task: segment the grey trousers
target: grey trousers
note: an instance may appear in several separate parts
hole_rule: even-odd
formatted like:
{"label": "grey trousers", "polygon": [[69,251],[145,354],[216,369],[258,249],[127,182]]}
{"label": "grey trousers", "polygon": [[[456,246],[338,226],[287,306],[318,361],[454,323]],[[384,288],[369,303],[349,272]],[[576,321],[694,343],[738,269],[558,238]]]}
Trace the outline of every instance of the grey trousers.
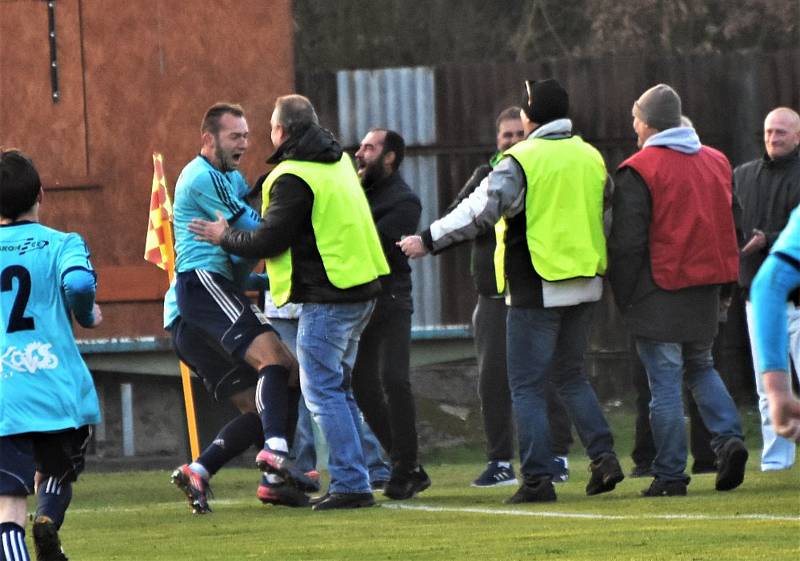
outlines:
{"label": "grey trousers", "polygon": [[[480,294],[472,317],[477,358],[478,374],[478,389],[485,433],[487,441],[486,452],[488,461],[510,461],[513,455],[514,426],[512,412],[512,404],[507,375],[506,352],[506,320],[507,308],[502,298],[490,298]],[[546,396],[551,433],[551,441],[553,453],[559,456],[567,455],[572,442],[571,425],[567,412],[551,382],[547,383]]]}

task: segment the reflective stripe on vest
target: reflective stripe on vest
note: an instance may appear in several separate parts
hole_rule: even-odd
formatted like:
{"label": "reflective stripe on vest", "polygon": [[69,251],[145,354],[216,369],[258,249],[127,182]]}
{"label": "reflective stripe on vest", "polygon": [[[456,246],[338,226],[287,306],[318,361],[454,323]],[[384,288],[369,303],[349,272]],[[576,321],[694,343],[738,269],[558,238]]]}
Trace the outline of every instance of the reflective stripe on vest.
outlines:
{"label": "reflective stripe on vest", "polygon": [[[271,189],[276,180],[284,174],[295,175],[306,183],[314,194],[311,219],[317,246],[326,273],[331,284],[338,289],[345,289],[368,283],[390,272],[366,197],[349,156],[344,154],[337,163],[324,163],[293,160],[285,160],[275,167],[264,182],[262,215],[266,215],[269,206]],[[291,249],[280,255],[265,260],[270,283],[270,292],[277,307],[287,303],[291,293],[292,277]]]}
{"label": "reflective stripe on vest", "polygon": [[527,183],[526,196],[526,236],[533,268],[540,277],[550,282],[582,277],[590,278],[604,273],[607,265],[606,244],[603,228],[603,197],[607,175],[603,158],[595,148],[578,137],[574,136],[566,139],[550,140],[541,138],[529,139],[518,143],[505,152],[518,162],[524,171]]}

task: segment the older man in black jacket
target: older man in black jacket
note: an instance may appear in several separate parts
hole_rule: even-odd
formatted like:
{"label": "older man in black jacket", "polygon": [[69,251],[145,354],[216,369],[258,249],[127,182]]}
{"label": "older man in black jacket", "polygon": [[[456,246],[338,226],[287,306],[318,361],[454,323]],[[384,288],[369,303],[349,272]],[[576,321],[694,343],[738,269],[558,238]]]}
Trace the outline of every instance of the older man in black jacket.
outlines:
{"label": "older man in black jacket", "polygon": [[[758,394],[763,444],[761,459],[761,471],[775,471],[789,468],[794,464],[796,446],[791,441],[776,435],[770,420],[767,396],[759,370],[753,325],[753,314],[749,296],[749,289],[755,276],[781,231],[786,226],[791,212],[800,202],[800,116],[792,109],[781,107],[769,112],[764,123],[764,137],[766,152],[762,157],[739,166],[734,171],[735,191],[743,207],[742,228],[750,238],[743,248],[740,265],[739,282],[746,292],[746,312],[756,376],[756,386]],[[800,312],[796,299],[786,304],[789,317],[790,353],[796,371],[800,358]]]}

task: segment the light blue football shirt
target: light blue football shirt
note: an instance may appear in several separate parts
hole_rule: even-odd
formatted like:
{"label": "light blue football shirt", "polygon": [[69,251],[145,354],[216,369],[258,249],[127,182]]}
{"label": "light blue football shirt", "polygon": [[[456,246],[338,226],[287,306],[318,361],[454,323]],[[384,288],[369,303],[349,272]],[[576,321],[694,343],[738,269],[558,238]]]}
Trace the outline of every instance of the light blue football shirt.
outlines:
{"label": "light blue football shirt", "polygon": [[182,171],[176,184],[174,207],[174,228],[176,259],[176,271],[180,273],[200,269],[220,274],[230,280],[234,280],[231,265],[231,258],[224,250],[207,242],[195,240],[195,235],[188,230],[188,225],[194,217],[210,221],[217,221],[217,212],[221,213],[232,226],[251,230],[260,219],[259,214],[245,203],[244,199],[249,189],[246,181],[239,171],[221,172],[210,164],[206,158],[198,154]]}
{"label": "light blue football shirt", "polygon": [[64,294],[64,275],[75,269],[92,270],[87,247],[78,234],[61,232],[33,222],[21,222],[0,227],[0,436],[29,432],[44,432],[74,428],[100,422],[99,405],[92,377],[78,350],[73,334],[70,316]]}

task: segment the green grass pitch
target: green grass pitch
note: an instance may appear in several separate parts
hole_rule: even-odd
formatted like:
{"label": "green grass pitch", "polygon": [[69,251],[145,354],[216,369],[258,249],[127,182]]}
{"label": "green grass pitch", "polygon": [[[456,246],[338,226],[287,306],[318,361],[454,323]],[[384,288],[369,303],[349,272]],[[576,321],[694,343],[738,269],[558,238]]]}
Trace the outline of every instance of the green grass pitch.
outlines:
{"label": "green grass pitch", "polygon": [[[625,479],[612,493],[586,497],[583,490],[588,479],[587,463],[577,444],[570,459],[571,480],[557,486],[558,502],[539,505],[504,505],[504,501],[516,488],[474,489],[468,485],[483,465],[479,449],[429,456],[426,465],[434,485],[418,497],[405,501],[390,501],[377,494],[379,507],[349,511],[323,512],[261,505],[255,497],[258,472],[239,468],[223,469],[213,481],[212,515],[192,515],[184,496],[169,483],[169,470],[84,475],[75,487],[75,497],[60,536],[70,559],[82,561],[103,560],[343,560],[533,560],[640,561],[800,560],[800,465],[791,471],[763,474],[758,470],[758,438],[747,438],[751,455],[744,484],[733,492],[715,492],[713,475],[694,476],[686,498],[640,498],[638,492],[649,484],[649,479]],[[618,448],[626,473],[631,467],[625,433]]]}

